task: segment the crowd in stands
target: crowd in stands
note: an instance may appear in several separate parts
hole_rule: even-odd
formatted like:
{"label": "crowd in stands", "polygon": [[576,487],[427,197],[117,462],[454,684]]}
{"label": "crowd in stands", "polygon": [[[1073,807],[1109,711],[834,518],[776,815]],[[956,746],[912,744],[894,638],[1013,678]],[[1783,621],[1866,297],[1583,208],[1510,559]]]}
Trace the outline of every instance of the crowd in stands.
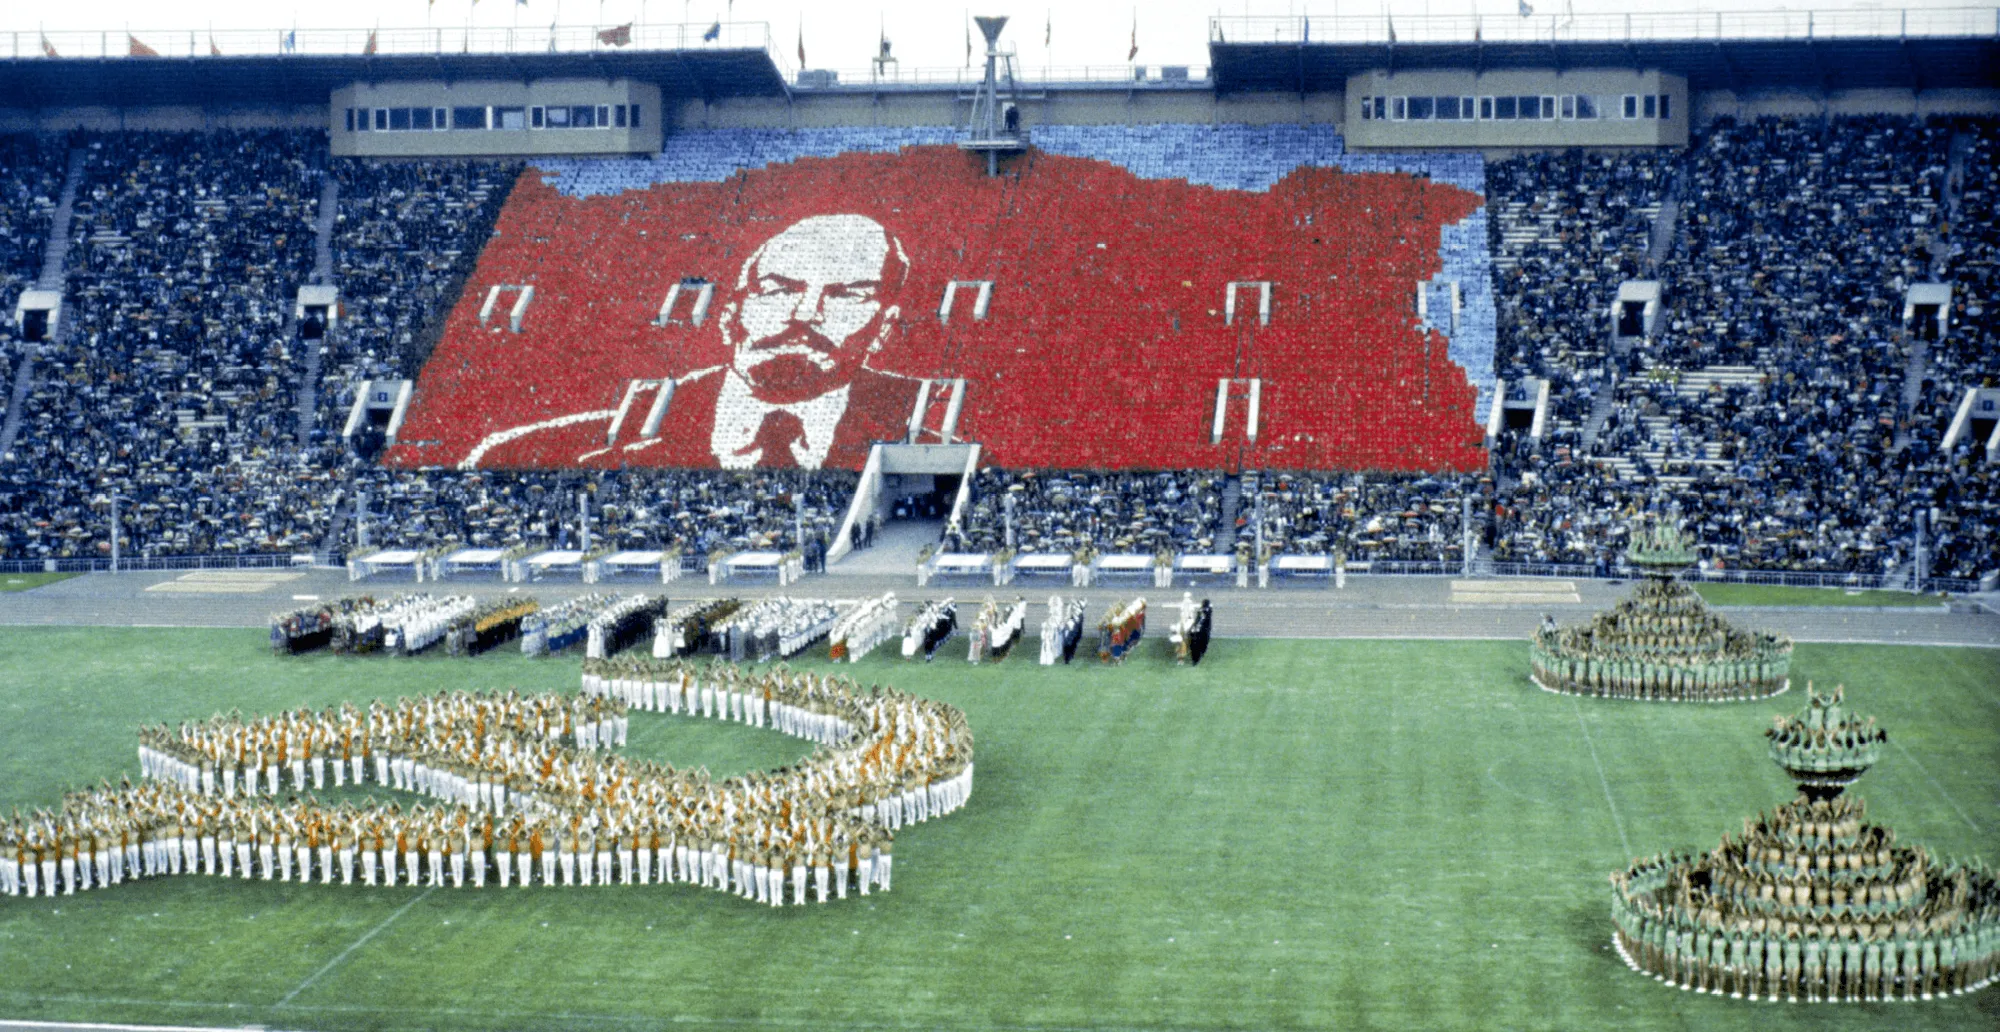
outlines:
{"label": "crowd in stands", "polygon": [[222,131],[203,134],[117,133],[74,137],[85,158],[71,222],[64,327],[41,351],[19,434],[0,471],[0,537],[10,558],[100,554],[108,548],[109,493],[120,494],[131,552],[263,552],[315,547],[325,526],[312,518],[327,474],[305,466],[296,447],[291,312],[297,286],[312,266],[314,200],[326,162],[324,141],[306,133]]}
{"label": "crowd in stands", "polygon": [[[1505,429],[1483,474],[1122,473],[983,471],[945,548],[981,551],[1018,551],[1229,552],[1262,538],[1271,551],[1340,551],[1352,559],[1458,560],[1462,498],[1471,497],[1480,556],[1508,561],[1608,566],[1623,550],[1626,523],[1640,511],[1678,513],[1723,567],[1879,574],[1909,568],[1923,512],[1933,576],[1973,577],[2000,565],[2000,485],[1971,434],[1948,452],[1941,441],[1966,387],[2000,382],[2000,128],[1986,120],[1846,117],[1717,121],[1698,130],[1688,151],[1524,155],[1485,166],[1499,333],[1496,375],[1510,385],[1551,382],[1546,430]],[[85,155],[72,224],[64,332],[42,350],[14,449],[0,459],[0,553],[12,560],[106,555],[110,495],[119,495],[126,555],[291,552],[353,547],[355,500],[365,495],[369,539],[397,545],[574,543],[578,492],[590,495],[594,534],[608,544],[687,549],[800,547],[793,498],[803,497],[807,541],[831,540],[854,487],[852,474],[387,472],[338,438],[358,379],[414,376],[520,169],[510,163],[332,161],[314,133],[226,131],[0,138],[0,304],[36,276],[70,149]],[[345,321],[326,341],[309,438],[297,431],[307,365],[292,317],[295,290],[312,275],[319,197],[329,175],[340,188],[331,246]],[[1606,308],[1621,280],[1660,279],[1666,302],[1650,339],[1613,348]],[[1933,342],[1903,322],[1904,289],[1931,279],[1954,284],[1951,330]],[[19,351],[10,319],[0,343],[7,373]]]}
{"label": "crowd in stands", "polygon": [[715,551],[788,550],[804,547],[797,534],[802,526],[806,542],[831,543],[856,488],[854,474],[764,470],[737,472],[646,470],[553,473],[428,471],[404,472],[373,468],[357,473],[351,488],[364,503],[370,539],[410,548],[427,548],[454,542],[472,547],[502,547],[539,541],[566,548],[581,545],[582,498],[587,497],[593,546],[625,548],[680,548],[687,556],[706,556]]}
{"label": "crowd in stands", "polygon": [[521,167],[515,162],[335,162],[332,171],[339,184],[338,212],[332,243],[335,281],[340,287],[343,310],[338,332],[328,337],[320,375],[318,429],[324,434],[338,434],[354,399],[355,383],[370,379],[414,378],[428,354],[433,337],[476,259]]}
{"label": "crowd in stands", "polygon": [[1014,531],[1013,546],[1018,552],[1077,552],[1087,549],[1100,552],[1218,551],[1225,478],[1215,473],[1200,471],[1107,474],[1063,471],[1007,471],[989,467],[980,471],[972,490],[972,501],[961,525],[947,531],[946,548],[953,551],[994,552],[1008,546],[1007,531],[1010,520]]}

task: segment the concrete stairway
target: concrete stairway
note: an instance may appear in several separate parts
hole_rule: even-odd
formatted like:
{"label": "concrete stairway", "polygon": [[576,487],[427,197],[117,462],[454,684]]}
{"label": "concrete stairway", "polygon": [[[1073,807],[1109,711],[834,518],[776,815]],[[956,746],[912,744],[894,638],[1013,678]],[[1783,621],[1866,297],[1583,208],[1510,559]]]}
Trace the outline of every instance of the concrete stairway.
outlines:
{"label": "concrete stairway", "polygon": [[[303,351],[300,378],[295,390],[296,408],[296,444],[302,448],[309,445],[317,413],[317,388],[320,382],[326,339],[309,341],[300,340],[299,344]],[[318,203],[315,222],[316,239],[314,268],[311,275],[312,283],[321,285],[332,284],[333,266],[332,239],[337,219],[339,192],[338,179],[329,173],[324,179]],[[335,332],[330,326],[327,334]]]}
{"label": "concrete stairway", "polygon": [[324,179],[316,213],[315,226],[316,238],[315,261],[311,281],[316,284],[329,284],[333,282],[333,262],[332,239],[337,219],[339,192],[339,182],[335,176],[328,174]]}
{"label": "concrete stairway", "polygon": [[[37,289],[63,291],[66,282],[64,271],[71,241],[70,233],[75,200],[83,174],[86,152],[80,148],[71,150],[60,198],[52,217],[41,269],[36,284]],[[11,454],[23,420],[26,399],[32,391],[35,360],[34,348],[24,348],[15,369],[4,418],[0,423],[0,458]],[[73,313],[65,313],[60,319],[56,331],[59,338],[67,335],[74,320]]]}
{"label": "concrete stairway", "polygon": [[37,288],[45,290],[61,290],[65,282],[64,268],[71,243],[71,226],[75,200],[84,171],[86,153],[81,147],[70,151],[65,178],[58,204],[52,216],[50,231],[46,242],[42,267],[37,282]]}
{"label": "concrete stairway", "polygon": [[903,578],[903,583],[914,584],[918,557],[923,548],[937,543],[943,528],[942,521],[899,520],[885,523],[875,535],[872,547],[856,550],[829,566],[827,576],[834,578],[873,578],[890,577]]}

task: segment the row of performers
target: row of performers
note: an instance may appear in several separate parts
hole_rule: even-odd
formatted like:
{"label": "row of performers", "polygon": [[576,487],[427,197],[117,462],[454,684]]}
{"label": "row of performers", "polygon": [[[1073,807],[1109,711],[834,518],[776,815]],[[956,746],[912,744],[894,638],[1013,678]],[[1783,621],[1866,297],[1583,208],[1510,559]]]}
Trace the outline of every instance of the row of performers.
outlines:
{"label": "row of performers", "polygon": [[[969,661],[1003,658],[1024,636],[1029,603],[1019,599],[1005,607],[988,598],[983,604],[969,636]],[[1040,665],[1070,664],[1082,642],[1086,627],[1086,604],[1082,599],[1051,596],[1041,628]],[[1144,636],[1147,604],[1143,597],[1116,603],[1097,626],[1099,659],[1109,662],[1122,661]],[[926,604],[904,630],[902,655],[932,659],[958,628],[956,602],[950,598]],[[1198,604],[1187,594],[1181,602],[1169,639],[1178,661],[1197,665],[1205,655],[1212,635],[1212,608],[1206,599]],[[867,650],[836,644],[836,658],[858,659]]]}
{"label": "row of performers", "polygon": [[[659,866],[655,837],[669,848],[726,861],[727,883],[687,878],[714,887],[768,893],[771,871],[861,854],[885,856],[895,828],[951,812],[968,801],[972,783],[972,737],[961,712],[950,706],[838,678],[771,669],[751,680],[735,668],[671,665],[650,672],[680,690],[648,696],[658,706],[747,720],[810,739],[820,746],[809,759],[781,770],[716,781],[704,770],[682,770],[597,752],[621,738],[630,691],[611,691],[598,669],[582,698],[546,695],[448,693],[385,704],[246,720],[236,715],[144,731],[140,764],[153,783],[69,794],[60,810],[0,824],[0,854],[11,891],[81,887],[114,862],[122,874],[168,872],[193,844],[203,857],[196,869],[220,872],[222,843],[274,852],[306,842],[324,879],[353,872],[334,856],[346,841],[358,853],[369,830],[423,832],[392,808],[336,809],[239,789],[290,772],[296,789],[326,776],[426,794],[447,804],[424,819],[458,829],[481,828],[478,840],[439,841],[440,856],[462,853],[477,873],[536,844],[485,839],[488,816],[541,825],[544,851],[580,838],[586,825],[595,841],[644,842]],[[341,743],[315,753],[292,744],[313,741]],[[352,819],[326,824],[330,813],[350,814]],[[620,871],[644,869],[636,857]]]}

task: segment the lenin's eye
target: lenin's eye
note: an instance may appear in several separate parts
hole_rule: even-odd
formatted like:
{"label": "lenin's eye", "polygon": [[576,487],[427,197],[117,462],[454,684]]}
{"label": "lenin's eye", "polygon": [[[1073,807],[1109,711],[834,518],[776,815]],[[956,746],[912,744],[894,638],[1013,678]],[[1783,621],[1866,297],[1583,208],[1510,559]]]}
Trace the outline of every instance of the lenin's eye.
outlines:
{"label": "lenin's eye", "polygon": [[858,282],[828,284],[824,290],[824,296],[832,299],[853,300],[873,300],[879,285],[871,281],[860,281]]}
{"label": "lenin's eye", "polygon": [[761,294],[804,293],[804,284],[799,281],[786,277],[773,274],[767,274],[759,278],[757,285],[757,292]]}

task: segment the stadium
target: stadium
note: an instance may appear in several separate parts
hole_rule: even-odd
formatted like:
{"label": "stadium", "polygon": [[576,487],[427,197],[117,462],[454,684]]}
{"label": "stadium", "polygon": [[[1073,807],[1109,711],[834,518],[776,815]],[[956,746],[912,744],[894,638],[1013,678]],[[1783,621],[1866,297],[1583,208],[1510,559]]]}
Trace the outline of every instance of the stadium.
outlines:
{"label": "stadium", "polygon": [[1205,43],[1205,65],[1140,62],[1090,68],[1034,61],[1055,14],[968,18],[965,68],[903,68],[887,37],[862,71],[808,65],[804,32],[751,21],[491,28],[15,32],[0,48],[0,1026],[41,1028],[536,1029],[1995,1028],[2000,1016],[2000,260],[2000,13],[1994,7],[1549,15],[1219,15],[1170,30]]}

